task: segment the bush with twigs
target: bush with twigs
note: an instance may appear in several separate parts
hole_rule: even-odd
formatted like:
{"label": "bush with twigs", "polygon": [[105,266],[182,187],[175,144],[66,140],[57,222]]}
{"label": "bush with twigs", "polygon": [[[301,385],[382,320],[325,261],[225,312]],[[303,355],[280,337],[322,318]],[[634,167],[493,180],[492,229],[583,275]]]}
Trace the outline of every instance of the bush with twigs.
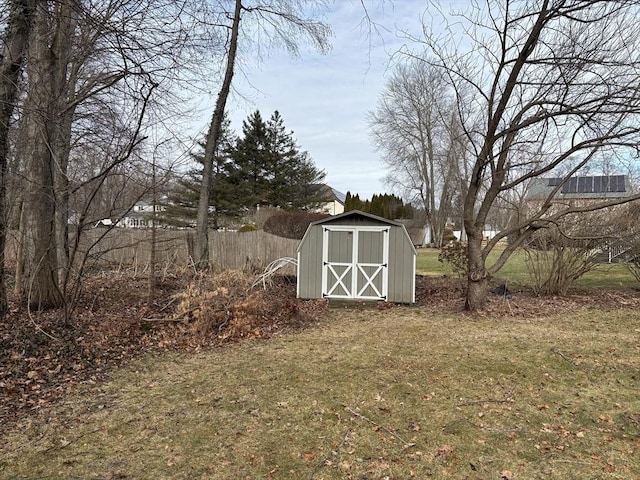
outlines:
{"label": "bush with twigs", "polygon": [[295,298],[295,284],[291,278],[283,276],[273,280],[268,288],[252,287],[257,277],[237,270],[228,270],[218,273],[205,273],[198,275],[186,289],[175,296],[177,303],[174,314],[174,318],[183,322],[196,341],[203,344],[248,338],[258,338],[269,337],[275,332],[287,327],[297,326],[313,320],[313,310],[320,307],[316,302],[305,302]]}
{"label": "bush with twigs", "polygon": [[525,261],[531,278],[534,291],[538,294],[551,295],[565,295],[570,287],[582,276],[596,267],[600,262],[601,247],[603,243],[601,239],[581,234],[582,228],[563,229],[556,225],[538,231],[532,236],[524,249],[525,255]]}
{"label": "bush with twigs", "polygon": [[296,211],[278,211],[268,218],[263,227],[265,232],[282,237],[300,240],[304,235],[310,223],[327,218],[328,215],[316,212]]}
{"label": "bush with twigs", "polygon": [[463,242],[453,241],[442,247],[438,256],[438,261],[443,263],[449,265],[455,274],[462,278],[466,277],[468,268],[467,244]]}

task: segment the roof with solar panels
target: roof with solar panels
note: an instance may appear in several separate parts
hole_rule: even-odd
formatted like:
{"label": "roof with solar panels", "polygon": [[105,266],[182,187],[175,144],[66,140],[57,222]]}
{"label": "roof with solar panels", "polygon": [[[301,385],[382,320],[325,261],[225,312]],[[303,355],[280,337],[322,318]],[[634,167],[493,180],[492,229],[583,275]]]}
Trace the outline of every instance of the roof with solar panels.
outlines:
{"label": "roof with solar panels", "polygon": [[546,199],[555,192],[555,197],[557,200],[582,199],[587,199],[620,198],[632,195],[631,186],[628,176],[624,175],[604,175],[600,176],[581,176],[571,177],[565,181],[564,177],[534,178],[530,183],[527,195],[527,199]]}

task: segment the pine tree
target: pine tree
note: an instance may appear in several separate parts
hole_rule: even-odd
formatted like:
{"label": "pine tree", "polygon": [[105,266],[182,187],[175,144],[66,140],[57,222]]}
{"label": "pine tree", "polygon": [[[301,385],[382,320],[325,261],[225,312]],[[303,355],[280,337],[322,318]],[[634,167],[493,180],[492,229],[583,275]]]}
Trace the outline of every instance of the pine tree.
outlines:
{"label": "pine tree", "polygon": [[371,199],[362,201],[358,194],[353,195],[351,192],[347,192],[345,200],[345,212],[354,210],[358,210],[392,220],[401,219],[413,218],[414,212],[413,208],[411,204],[405,204],[401,198],[393,194],[374,194]]}
{"label": "pine tree", "polygon": [[293,131],[287,132],[280,114],[276,109],[267,123],[267,135],[270,154],[269,177],[269,204],[286,209],[305,209],[320,201],[324,187],[322,183],[326,174],[317,169],[307,152],[300,150],[293,136]]}
{"label": "pine tree", "polygon": [[353,210],[352,203],[352,196],[350,191],[347,191],[346,196],[345,194],[344,211],[347,212]]}
{"label": "pine tree", "polygon": [[289,206],[295,199],[295,186],[290,177],[294,172],[296,162],[298,161],[299,153],[292,135],[286,131],[282,117],[276,109],[267,124],[267,133],[269,152],[268,178],[270,187],[268,194],[268,203],[273,206]]}
{"label": "pine tree", "polygon": [[231,182],[235,187],[235,193],[239,203],[248,208],[253,208],[262,203],[267,203],[267,194],[268,190],[267,179],[268,165],[271,161],[269,156],[266,125],[261,116],[260,112],[257,110],[242,122],[242,137],[238,138],[231,152],[231,156],[234,166]]}
{"label": "pine tree", "polygon": [[286,209],[302,209],[307,208],[320,201],[325,173],[317,169],[307,152],[301,151],[296,143],[292,132],[287,132],[282,118],[278,111],[274,112],[268,122],[263,121],[259,111],[255,111],[243,123],[243,137],[238,140],[231,154],[235,167],[235,180],[238,192],[245,198],[245,205],[252,208],[259,204],[265,204]]}
{"label": "pine tree", "polygon": [[[230,122],[226,117],[222,127],[222,136],[214,160],[209,201],[209,227],[218,228],[225,220],[240,216],[245,211],[262,204],[288,209],[305,209],[320,201],[325,173],[317,169],[307,152],[301,151],[296,143],[292,132],[288,132],[280,115],[276,110],[268,122],[264,122],[260,113],[257,109],[243,121],[241,136],[237,137],[230,128]],[[196,166],[182,178],[176,181],[172,192],[165,203],[163,222],[178,226],[192,225],[196,217],[203,166],[204,152],[204,142],[200,142],[198,151],[190,154]]]}
{"label": "pine tree", "polygon": [[[237,201],[235,187],[231,182],[234,166],[230,160],[229,152],[234,141],[234,133],[230,127],[230,120],[225,116],[222,126],[221,137],[214,160],[209,199],[209,227],[216,229],[220,227],[224,219],[238,216],[242,207]],[[177,180],[166,199],[162,203],[164,210],[161,221],[170,225],[182,227],[194,225],[197,214],[198,203],[203,167],[205,143],[202,141],[198,143],[198,151],[189,153],[196,166],[188,171],[183,177]]]}

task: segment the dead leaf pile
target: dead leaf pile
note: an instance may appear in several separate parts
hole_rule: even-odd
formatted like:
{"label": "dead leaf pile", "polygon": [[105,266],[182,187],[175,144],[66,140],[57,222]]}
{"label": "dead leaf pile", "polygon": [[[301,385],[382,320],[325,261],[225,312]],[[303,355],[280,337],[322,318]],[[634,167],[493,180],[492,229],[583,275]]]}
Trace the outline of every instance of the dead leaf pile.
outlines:
{"label": "dead leaf pile", "polygon": [[[464,310],[464,282],[456,277],[444,276],[438,277],[419,275],[416,278],[416,303],[428,311],[449,312],[453,314],[484,318],[518,318],[522,319],[576,312],[582,309],[597,309],[605,311],[621,308],[640,309],[640,291],[633,289],[573,288],[565,296],[550,296],[536,295],[531,288],[524,286],[508,285],[510,296],[489,294],[486,303],[479,312],[469,313]],[[503,283],[497,280],[496,286]]]}

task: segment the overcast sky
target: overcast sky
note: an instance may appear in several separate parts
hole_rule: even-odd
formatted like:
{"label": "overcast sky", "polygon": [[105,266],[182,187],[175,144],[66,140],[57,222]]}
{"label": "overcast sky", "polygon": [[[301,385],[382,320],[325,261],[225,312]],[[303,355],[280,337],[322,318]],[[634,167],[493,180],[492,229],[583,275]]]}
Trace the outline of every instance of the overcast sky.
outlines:
{"label": "overcast sky", "polygon": [[228,105],[231,115],[233,129],[240,134],[242,121],[257,108],[265,120],[277,109],[280,113],[288,130],[293,130],[299,146],[310,154],[316,165],[327,172],[326,183],[343,193],[349,191],[360,194],[360,198],[370,198],[373,193],[391,192],[383,184],[382,179],[386,173],[370,141],[366,117],[368,111],[374,109],[387,77],[391,73],[390,56],[406,42],[397,35],[397,29],[419,32],[421,17],[427,4],[424,0],[396,0],[393,4],[376,0],[364,0],[368,13],[379,26],[378,31],[369,38],[363,22],[365,13],[359,0],[337,0],[327,19],[334,33],[331,52],[324,55],[304,49],[299,58],[292,58],[284,51],[272,52],[261,65],[245,71],[251,86],[239,75],[234,76],[235,88],[249,99],[243,101],[235,97]]}

